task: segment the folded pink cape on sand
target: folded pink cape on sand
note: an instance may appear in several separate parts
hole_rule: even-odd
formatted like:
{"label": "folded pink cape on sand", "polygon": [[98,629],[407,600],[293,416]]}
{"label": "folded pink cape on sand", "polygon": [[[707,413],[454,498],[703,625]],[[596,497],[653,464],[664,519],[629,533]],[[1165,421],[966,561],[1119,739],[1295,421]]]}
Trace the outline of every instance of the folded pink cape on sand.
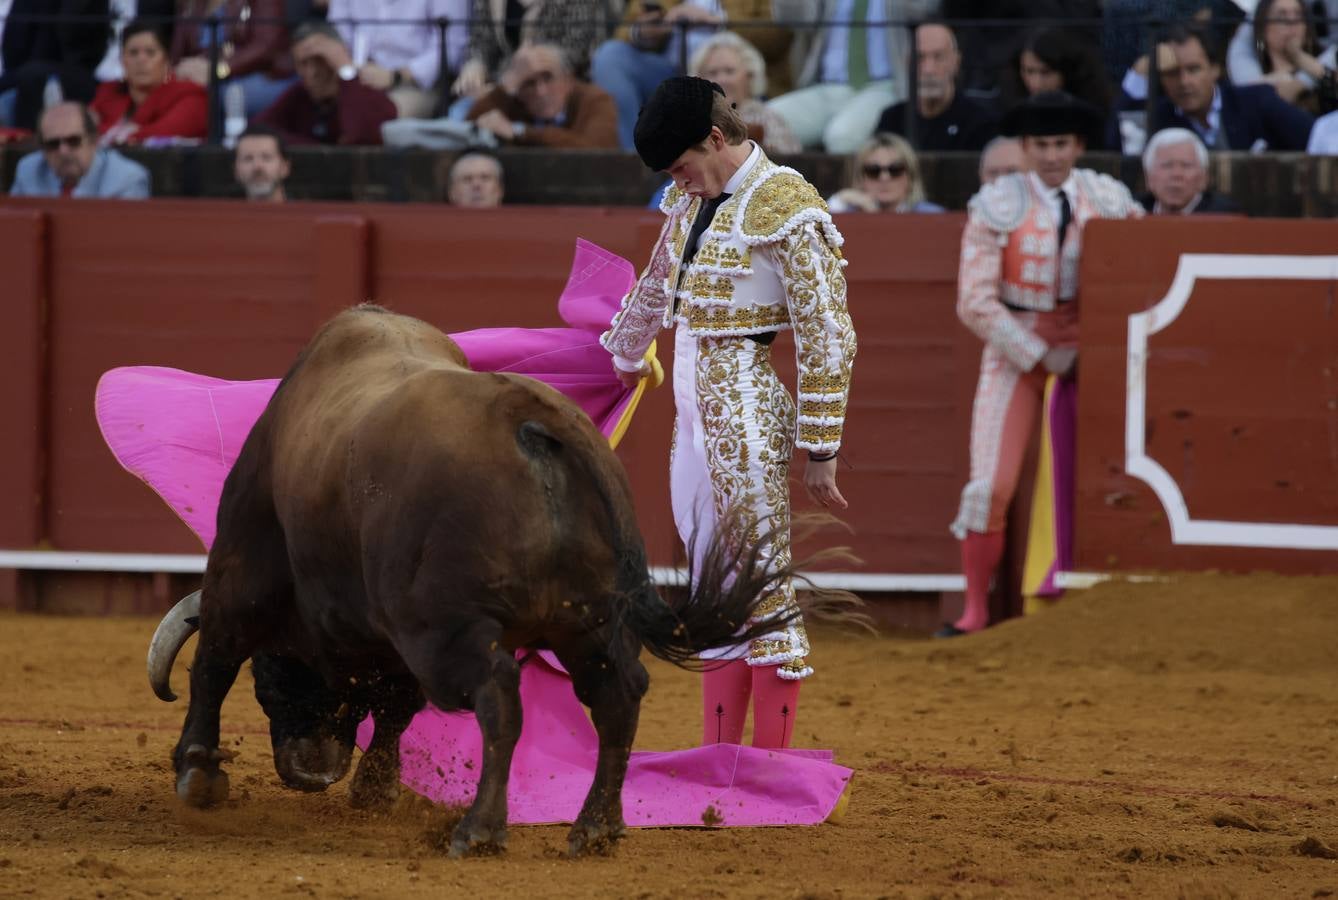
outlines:
{"label": "folded pink cape on sand", "polygon": [[[128,367],[107,371],[98,385],[94,409],[103,435],[119,464],[151,486],[208,547],[214,539],[216,510],[223,484],[248,434],[279,383],[277,379],[233,382],[168,368]],[[831,751],[806,750],[772,751],[722,744],[677,751],[634,753],[623,791],[625,818],[633,826],[722,824],[727,826],[820,824],[833,811],[852,772],[833,763]],[[570,327],[549,329],[496,328],[451,335],[476,369],[522,373],[546,382],[576,402],[615,444],[640,394],[621,386],[598,339],[634,280],[634,270],[625,260],[583,240],[578,242],[569,281],[559,300],[559,312]],[[592,781],[598,738],[563,669],[549,653],[531,654],[522,669],[523,732],[514,756],[509,787],[509,821],[519,824],[570,822],[575,818]],[[444,713],[429,706],[415,718],[401,739],[402,780],[409,788],[437,802],[458,805],[472,801],[481,760],[481,735],[471,713]],[[374,725],[370,719],[359,728],[359,743],[364,747]]]}

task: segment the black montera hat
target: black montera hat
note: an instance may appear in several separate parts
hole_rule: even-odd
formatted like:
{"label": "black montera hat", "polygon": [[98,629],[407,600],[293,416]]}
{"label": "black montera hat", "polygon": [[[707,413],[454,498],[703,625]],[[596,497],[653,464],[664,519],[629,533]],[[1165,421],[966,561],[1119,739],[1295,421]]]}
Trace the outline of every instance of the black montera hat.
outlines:
{"label": "black montera hat", "polygon": [[1092,133],[1101,123],[1101,114],[1097,108],[1061,90],[1034,94],[1011,108],[1000,123],[1000,133],[1010,136],[1048,136],[1064,134],[1073,134],[1084,137]]}
{"label": "black montera hat", "polygon": [[689,76],[677,76],[663,80],[641,110],[634,129],[634,145],[643,162],[653,170],[663,171],[688,149],[702,142],[710,134],[713,97],[714,93],[725,94],[721,86],[705,79]]}

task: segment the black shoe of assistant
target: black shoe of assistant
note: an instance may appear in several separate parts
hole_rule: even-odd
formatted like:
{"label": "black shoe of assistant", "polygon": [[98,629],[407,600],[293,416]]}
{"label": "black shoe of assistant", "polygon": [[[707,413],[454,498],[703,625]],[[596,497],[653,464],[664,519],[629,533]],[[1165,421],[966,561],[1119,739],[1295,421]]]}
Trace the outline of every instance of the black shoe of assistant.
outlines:
{"label": "black shoe of assistant", "polygon": [[938,639],[944,639],[962,636],[971,633],[956,627],[956,626],[950,623],[945,623],[942,627],[933,633],[933,638]]}

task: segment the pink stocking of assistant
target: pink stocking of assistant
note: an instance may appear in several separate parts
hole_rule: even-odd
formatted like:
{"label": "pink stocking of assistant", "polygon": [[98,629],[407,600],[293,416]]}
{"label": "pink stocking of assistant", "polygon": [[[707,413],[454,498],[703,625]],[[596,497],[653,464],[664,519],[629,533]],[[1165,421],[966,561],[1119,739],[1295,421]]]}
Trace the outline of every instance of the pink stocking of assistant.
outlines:
{"label": "pink stocking of assistant", "polygon": [[703,673],[703,704],[704,716],[702,744],[728,743],[735,744],[741,743],[752,685],[752,672],[745,660],[733,660]]}
{"label": "pink stocking of assistant", "polygon": [[966,583],[964,612],[954,624],[956,628],[969,632],[979,631],[988,625],[989,615],[989,593],[992,579],[1002,557],[1004,548],[1004,531],[986,533],[968,532],[961,549],[962,565]]}
{"label": "pink stocking of assistant", "polygon": [[788,748],[793,737],[801,681],[778,677],[776,666],[757,666],[752,669],[754,705],[754,723],[753,746],[758,748],[777,749]]}

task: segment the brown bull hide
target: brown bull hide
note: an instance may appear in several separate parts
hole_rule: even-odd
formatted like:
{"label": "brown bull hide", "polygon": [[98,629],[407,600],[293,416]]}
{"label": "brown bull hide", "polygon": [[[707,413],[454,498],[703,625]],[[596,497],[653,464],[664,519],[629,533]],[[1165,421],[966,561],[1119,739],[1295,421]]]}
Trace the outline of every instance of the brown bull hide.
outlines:
{"label": "brown bull hide", "polygon": [[485,738],[484,762],[476,799],[452,837],[452,855],[505,845],[507,776],[521,722],[516,647],[550,647],[570,673],[577,696],[589,707],[601,742],[595,779],[569,839],[572,852],[605,845],[623,832],[620,793],[647,676],[637,659],[641,647],[681,665],[703,650],[732,644],[775,628],[778,622],[748,622],[757,601],[783,572],[764,568],[753,551],[710,546],[690,596],[671,608],[652,587],[624,473],[603,438],[578,407],[545,385],[521,376],[471,372],[456,344],[427,324],[367,305],[341,314],[324,327],[303,352],[249,435],[221,495],[217,533],[204,579],[189,711],[174,757],[178,794],[192,805],[207,806],[228,793],[219,744],[219,709],[243,662],[254,655],[258,696],[270,716],[278,769],[288,784],[318,790],[341,776],[348,760],[332,743],[350,746],[353,726],[369,711],[375,718],[375,735],[357,767],[349,795],[356,805],[385,804],[398,790],[398,736],[426,700],[443,709],[473,709]]}

